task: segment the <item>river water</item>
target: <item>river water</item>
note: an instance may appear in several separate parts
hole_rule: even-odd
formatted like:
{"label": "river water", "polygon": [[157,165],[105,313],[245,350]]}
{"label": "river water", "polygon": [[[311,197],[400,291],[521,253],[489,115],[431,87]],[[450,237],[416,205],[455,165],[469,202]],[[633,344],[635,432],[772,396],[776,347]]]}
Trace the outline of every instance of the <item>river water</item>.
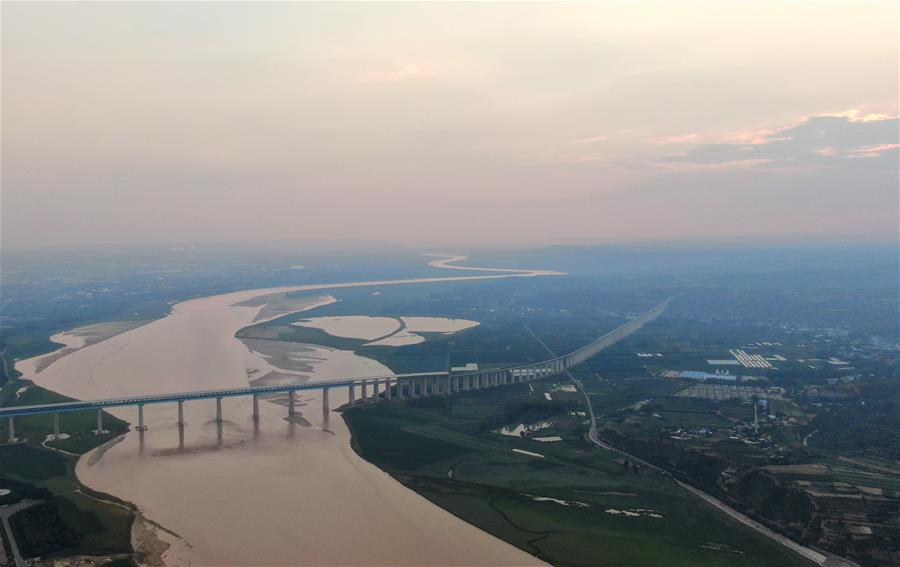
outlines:
{"label": "river water", "polygon": [[[184,405],[186,426],[180,436],[175,404],[145,406],[145,421],[149,429],[143,436],[132,430],[119,439],[80,458],[76,471],[80,480],[90,487],[136,504],[149,522],[141,527],[169,545],[160,558],[168,565],[387,565],[532,565],[541,563],[529,555],[464,522],[422,498],[355,454],[350,445],[350,435],[340,415],[323,413],[320,392],[298,395],[303,422],[286,421],[287,408],[275,402],[260,402],[260,421],[251,420],[251,398],[224,398],[224,425],[215,423],[215,401],[188,402]],[[82,399],[248,386],[248,370],[267,366],[233,334],[253,322],[262,308],[237,304],[274,292],[399,283],[433,283],[450,280],[545,275],[536,271],[510,275],[368,282],[246,291],[191,300],[175,305],[170,315],[61,357],[39,372],[36,358],[18,362],[17,368],[40,385],[69,396]],[[312,349],[307,353],[311,380],[390,374],[390,370],[374,360],[343,351]],[[137,408],[118,408],[111,412],[135,425]],[[310,309],[333,299],[312,293],[309,302],[296,310]],[[346,389],[331,391],[331,408],[347,402]],[[148,547],[148,541],[140,540],[137,547]]]}

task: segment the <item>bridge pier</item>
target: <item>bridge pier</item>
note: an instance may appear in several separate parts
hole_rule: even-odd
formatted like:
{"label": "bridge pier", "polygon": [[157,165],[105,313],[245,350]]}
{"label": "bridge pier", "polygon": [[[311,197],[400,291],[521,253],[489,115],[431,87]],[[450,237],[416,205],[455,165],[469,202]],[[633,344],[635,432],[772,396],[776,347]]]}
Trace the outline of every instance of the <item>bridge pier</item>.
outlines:
{"label": "bridge pier", "polygon": [[184,400],[177,400],[178,410],[178,419],[177,424],[180,429],[184,428],[186,424],[184,421],[183,408]]}
{"label": "bridge pier", "polygon": [[222,406],[222,398],[217,396],[216,401],[216,423],[223,423]]}
{"label": "bridge pier", "polygon": [[259,421],[259,397],[256,393],[252,397],[252,417],[253,421]]}
{"label": "bridge pier", "polygon": [[16,440],[14,418],[10,416],[8,419],[8,425],[9,437],[8,439],[9,443],[15,443]]}
{"label": "bridge pier", "polygon": [[[389,402],[392,398],[392,386],[391,379],[387,379],[385,383],[385,400]],[[399,388],[399,381],[398,383],[398,390]]]}
{"label": "bridge pier", "polygon": [[55,413],[54,414],[54,440],[58,440],[60,436],[59,413],[57,412]]}
{"label": "bridge pier", "polygon": [[453,392],[453,387],[452,381],[453,383],[453,379],[452,375],[448,375],[446,378],[445,383],[445,395],[450,396]]}
{"label": "bridge pier", "polygon": [[322,391],[323,405],[323,417],[327,417],[330,411],[329,392],[329,388],[325,387]]}
{"label": "bridge pier", "polygon": [[348,402],[350,406],[351,406],[355,405],[355,385],[352,381],[349,386],[348,397]]}
{"label": "bridge pier", "polygon": [[361,401],[362,403],[366,403],[368,394],[367,393],[367,382],[366,380],[362,380],[361,385]]}
{"label": "bridge pier", "polygon": [[103,432],[102,414],[102,410],[98,408],[97,413],[97,427],[95,431],[96,436],[97,435],[102,435],[104,431]]}
{"label": "bridge pier", "polygon": [[143,432],[148,428],[144,424],[144,405],[139,403],[138,408],[138,431]]}
{"label": "bridge pier", "polygon": [[288,393],[288,416],[292,418],[295,414],[295,391],[291,389]]}

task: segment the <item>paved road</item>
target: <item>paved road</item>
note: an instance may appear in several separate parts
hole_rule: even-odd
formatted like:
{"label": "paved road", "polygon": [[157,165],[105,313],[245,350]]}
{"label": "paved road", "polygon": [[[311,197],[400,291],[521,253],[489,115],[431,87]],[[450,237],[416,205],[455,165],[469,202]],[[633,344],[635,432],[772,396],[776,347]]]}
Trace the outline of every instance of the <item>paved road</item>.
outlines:
{"label": "paved road", "polygon": [[[705,501],[734,519],[764,536],[784,546],[807,559],[824,567],[860,567],[856,563],[835,555],[821,553],[801,545],[786,537],[773,531],[714,497],[696,488],[678,480],[672,479],[683,489]],[[566,370],[566,374],[585,399],[590,418],[590,426],[588,436],[591,442],[604,449],[621,454],[633,462],[637,462],[671,478],[670,473],[648,462],[622,450],[615,448],[602,440],[597,431],[596,420],[590,398],[582,383],[573,376],[570,371]],[[528,331],[536,341],[540,343],[553,357],[557,355],[538,337],[527,327]]]}
{"label": "paved road", "polygon": [[14,504],[4,506],[0,507],[0,522],[1,522],[12,551],[14,560],[16,567],[25,567],[25,562],[20,552],[8,519],[14,514],[29,507],[42,502],[40,501],[25,499]]}

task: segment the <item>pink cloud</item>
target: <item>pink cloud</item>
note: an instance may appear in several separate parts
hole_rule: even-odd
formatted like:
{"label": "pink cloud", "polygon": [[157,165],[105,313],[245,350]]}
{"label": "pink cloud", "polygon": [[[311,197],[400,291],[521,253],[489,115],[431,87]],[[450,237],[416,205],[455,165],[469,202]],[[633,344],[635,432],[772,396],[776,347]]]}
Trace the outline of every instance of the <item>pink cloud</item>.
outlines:
{"label": "pink cloud", "polygon": [[698,133],[686,133],[688,134],[660,137],[650,140],[654,143],[661,144],[680,144],[693,142],[699,140],[700,136]]}
{"label": "pink cloud", "polygon": [[838,154],[837,148],[829,146],[828,147],[824,147],[814,150],[814,153],[823,157],[832,157]]}
{"label": "pink cloud", "polygon": [[759,145],[771,141],[771,137],[779,131],[785,128],[779,129],[753,129],[741,130],[728,133],[723,136],[723,141],[725,142],[752,145]]}
{"label": "pink cloud", "polygon": [[893,118],[896,118],[896,116],[880,113],[864,113],[859,109],[850,109],[844,111],[833,113],[824,114],[824,116],[841,117],[847,118],[851,122],[869,122],[885,120]]}
{"label": "pink cloud", "polygon": [[889,151],[900,149],[900,144],[893,143],[891,144],[883,144],[863,146],[847,152],[848,157],[855,158],[868,158],[877,157]]}
{"label": "pink cloud", "polygon": [[746,168],[773,163],[773,159],[761,158],[751,158],[753,159],[734,160],[725,162],[713,163],[671,162],[654,162],[649,164],[658,169],[663,169],[671,171],[686,171],[715,170],[733,168]]}
{"label": "pink cloud", "polygon": [[610,140],[610,136],[606,135],[600,135],[602,136],[597,136],[579,139],[571,140],[570,143],[577,144],[588,144],[602,142]]}

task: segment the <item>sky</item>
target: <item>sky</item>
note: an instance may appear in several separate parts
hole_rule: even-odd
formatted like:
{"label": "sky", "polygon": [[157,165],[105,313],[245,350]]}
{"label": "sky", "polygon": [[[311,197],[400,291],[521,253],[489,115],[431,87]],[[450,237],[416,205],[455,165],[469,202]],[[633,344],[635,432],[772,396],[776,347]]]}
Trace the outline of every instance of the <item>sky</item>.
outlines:
{"label": "sky", "polygon": [[640,241],[891,241],[898,238],[898,74],[898,3],[432,3],[2,3],[0,46],[0,237],[7,248],[143,243],[385,241],[424,247],[532,246]]}

